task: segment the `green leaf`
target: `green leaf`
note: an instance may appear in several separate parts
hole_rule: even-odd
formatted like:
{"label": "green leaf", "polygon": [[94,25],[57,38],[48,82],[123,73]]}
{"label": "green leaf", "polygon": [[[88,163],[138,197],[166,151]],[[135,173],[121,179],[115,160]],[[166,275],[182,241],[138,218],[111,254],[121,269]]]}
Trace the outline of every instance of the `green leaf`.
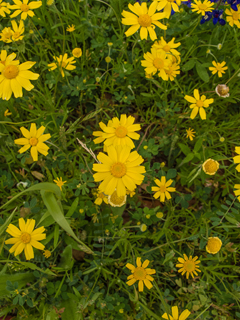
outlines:
{"label": "green leaf", "polygon": [[175,253],[172,249],[170,252],[165,255],[165,260],[164,258],[163,264],[164,264],[168,261],[172,259],[175,255]]}
{"label": "green leaf", "polygon": [[198,152],[202,146],[203,138],[201,138],[198,140],[197,141],[194,147],[194,152]]}
{"label": "green leaf", "polygon": [[192,59],[190,60],[183,65],[182,67],[182,71],[186,72],[187,71],[191,70],[195,65],[196,61],[195,59]]}
{"label": "green leaf", "polygon": [[71,269],[72,265],[72,246],[70,245],[68,245],[64,250],[62,254],[61,255],[61,259],[59,264],[58,267],[63,269],[67,270]]}
{"label": "green leaf", "polygon": [[65,308],[63,313],[61,315],[62,320],[79,320],[79,313],[77,313],[78,309],[78,305],[77,304],[78,300],[76,296],[76,300],[71,299],[61,302],[61,308]]}
{"label": "green leaf", "polygon": [[[5,297],[3,296],[9,295],[9,291],[7,291],[6,287],[7,283],[6,285],[7,280],[13,282],[17,281],[18,283],[18,288],[20,288],[26,286],[26,284],[32,281],[34,281],[35,278],[32,272],[26,272],[22,273],[17,273],[10,275],[9,273],[6,277],[6,274],[0,275],[0,297]],[[5,263],[10,262],[6,260]],[[15,264],[18,261],[14,261]]]}
{"label": "green leaf", "polygon": [[190,152],[191,154],[191,149],[187,146],[185,144],[179,143],[178,145],[183,153],[187,156]]}
{"label": "green leaf", "polygon": [[209,76],[207,70],[201,63],[197,62],[196,65],[196,69],[199,76],[204,82],[208,82],[209,80]]}
{"label": "green leaf", "polygon": [[54,250],[57,246],[59,237],[59,225],[57,224],[55,224],[54,231]]}
{"label": "green leaf", "polygon": [[166,178],[167,180],[175,178],[177,174],[177,170],[175,169],[169,169],[167,173],[167,177]]}
{"label": "green leaf", "polygon": [[79,199],[80,198],[75,198],[75,199],[72,204],[69,210],[66,215],[66,217],[71,217],[76,209],[78,205]]}
{"label": "green leaf", "polygon": [[0,227],[0,237],[4,231],[5,232],[6,227],[9,225],[17,209],[16,207],[11,214],[7,219],[4,224]]}
{"label": "green leaf", "polygon": [[52,192],[46,192],[42,190],[41,193],[42,198],[49,212],[57,223],[71,236],[84,247],[85,247],[85,250],[88,250],[89,254],[93,254],[92,250],[87,246],[80,240],[77,237],[74,233],[68,222],[65,218],[54,196]]}
{"label": "green leaf", "polygon": [[189,162],[194,158],[194,154],[193,153],[189,153],[186,158],[183,159],[183,160],[178,167],[182,166],[184,164]]}
{"label": "green leaf", "polygon": [[102,109],[100,108],[95,111],[90,113],[85,117],[81,120],[81,122],[86,121],[90,119],[95,117],[98,113],[102,111]]}
{"label": "green leaf", "polygon": [[1,260],[2,263],[10,263],[10,262],[14,263],[18,263],[28,268],[33,270],[37,270],[43,273],[47,273],[45,274],[56,276],[55,273],[54,273],[48,269],[46,269],[44,270],[38,267],[33,263],[29,262],[25,262],[12,260]]}

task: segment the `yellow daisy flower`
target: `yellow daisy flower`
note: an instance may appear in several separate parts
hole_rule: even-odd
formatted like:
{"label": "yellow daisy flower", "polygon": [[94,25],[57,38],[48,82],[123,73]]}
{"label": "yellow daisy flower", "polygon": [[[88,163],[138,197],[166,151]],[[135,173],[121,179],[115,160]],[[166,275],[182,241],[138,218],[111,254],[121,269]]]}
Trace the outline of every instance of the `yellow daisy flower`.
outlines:
{"label": "yellow daisy flower", "polygon": [[69,25],[66,30],[66,31],[71,32],[75,31],[75,25],[72,24],[72,26]]}
{"label": "yellow daisy flower", "polygon": [[67,70],[73,70],[77,67],[72,65],[73,64],[77,62],[74,59],[74,57],[68,58],[67,59],[68,54],[66,52],[63,57],[61,54],[59,57],[55,57],[54,55],[53,59],[58,62],[54,63],[48,64],[49,70],[55,70],[58,66],[60,69],[62,77],[66,76],[64,74],[63,68]]}
{"label": "yellow daisy flower", "polygon": [[225,12],[228,16],[226,18],[227,21],[232,28],[235,24],[239,29],[240,27],[240,20],[239,22],[240,16],[240,7],[238,4],[237,9],[239,10],[235,11],[231,8],[230,9],[226,9]]}
{"label": "yellow daisy flower", "polygon": [[127,195],[118,197],[116,190],[112,193],[113,194],[108,196],[108,202],[111,206],[116,207],[120,207],[124,205],[126,203]]}
{"label": "yellow daisy flower", "polygon": [[17,144],[24,145],[19,151],[19,153],[22,153],[26,151],[30,148],[31,148],[30,152],[33,159],[33,161],[38,161],[38,152],[46,156],[48,152],[49,147],[45,144],[43,142],[49,139],[52,136],[49,134],[43,134],[46,128],[42,125],[37,131],[35,123],[31,123],[30,131],[29,132],[26,128],[22,127],[20,129],[22,133],[25,138],[22,138],[14,140],[14,143]]}
{"label": "yellow daisy flower", "polygon": [[157,185],[159,187],[154,186],[150,188],[152,189],[150,190],[155,191],[157,192],[153,195],[155,199],[159,198],[160,196],[160,202],[164,202],[165,200],[165,196],[168,200],[171,199],[171,196],[169,192],[175,192],[176,190],[176,188],[172,187],[168,187],[172,184],[173,180],[171,179],[170,178],[167,182],[165,176],[162,176],[161,178],[161,182],[159,179],[155,179],[154,181]]}
{"label": "yellow daisy flower", "polygon": [[123,17],[122,22],[125,25],[132,25],[125,33],[127,37],[133,35],[140,27],[140,37],[142,40],[148,38],[148,32],[152,41],[158,38],[157,37],[155,31],[154,32],[155,25],[164,30],[168,28],[157,20],[163,19],[167,15],[164,13],[156,13],[157,3],[155,0],[150,6],[148,10],[146,2],[141,3],[141,6],[137,1],[134,5],[128,4],[128,7],[133,13],[128,12],[124,10],[122,13]]}
{"label": "yellow daisy flower", "polygon": [[214,99],[206,99],[206,97],[207,96],[203,95],[200,97],[198,89],[194,89],[194,97],[193,97],[186,95],[185,95],[184,99],[191,103],[190,108],[193,109],[190,116],[191,119],[194,119],[198,113],[198,111],[202,120],[206,120],[206,113],[204,109],[204,108],[208,108],[210,104],[214,102]]}
{"label": "yellow daisy flower", "polygon": [[194,279],[194,274],[197,275],[197,272],[201,272],[198,265],[196,265],[200,263],[197,256],[193,258],[191,256],[188,258],[185,253],[184,255],[184,259],[180,257],[179,256],[178,260],[180,263],[181,264],[176,264],[176,268],[182,268],[178,270],[178,272],[182,273],[183,276],[186,272],[186,277],[188,280],[189,276],[189,273]]}
{"label": "yellow daisy flower", "polygon": [[6,231],[8,233],[14,237],[5,241],[5,244],[13,244],[9,251],[11,253],[15,252],[14,255],[15,256],[19,255],[24,249],[24,251],[27,261],[34,258],[33,246],[34,247],[40,250],[44,250],[44,245],[38,242],[46,238],[46,234],[43,234],[46,228],[41,227],[34,230],[35,224],[35,219],[27,219],[26,224],[23,218],[19,218],[19,226],[20,230],[12,224],[9,225]]}
{"label": "yellow daisy flower", "polygon": [[8,8],[9,4],[5,2],[1,2],[4,0],[0,0],[0,16],[5,17],[6,17],[6,13],[9,14],[10,12],[10,10]]}
{"label": "yellow daisy flower", "polygon": [[29,0],[23,0],[23,2],[22,2],[19,0],[14,0],[12,1],[16,4],[14,5],[9,5],[9,8],[15,10],[17,10],[9,17],[14,18],[20,14],[21,14],[21,19],[24,20],[26,19],[28,15],[31,17],[32,17],[35,15],[33,11],[31,10],[34,9],[38,8],[42,5],[42,1],[33,1],[29,3],[28,4]]}
{"label": "yellow daisy flower", "polygon": [[235,152],[239,155],[234,157],[233,158],[235,164],[238,163],[239,163],[236,168],[237,171],[240,172],[240,147],[235,147]]}
{"label": "yellow daisy flower", "polygon": [[36,62],[27,61],[18,66],[19,61],[11,61],[13,54],[8,57],[8,62],[4,64],[0,63],[0,98],[5,100],[9,100],[13,93],[16,99],[23,96],[22,89],[23,87],[28,91],[32,90],[34,87],[29,80],[38,80],[39,74],[28,71]]}
{"label": "yellow daisy flower", "polygon": [[9,65],[10,64],[17,65],[19,64],[19,60],[12,61],[15,59],[16,55],[17,54],[13,53],[8,56],[7,55],[7,51],[5,50],[1,50],[0,55],[0,64],[4,65],[5,66]]}
{"label": "yellow daisy flower", "polygon": [[132,149],[136,147],[131,139],[138,140],[141,136],[135,132],[141,129],[140,124],[134,124],[135,118],[132,116],[126,116],[126,114],[121,114],[120,120],[116,117],[112,118],[112,120],[109,120],[107,126],[102,122],[99,123],[100,128],[104,131],[93,131],[93,135],[99,137],[93,140],[95,144],[100,143],[104,141],[104,145],[108,147],[108,146],[113,145],[115,146],[120,145],[122,146],[127,145]]}
{"label": "yellow daisy flower", "polygon": [[9,27],[5,27],[0,34],[1,38],[0,40],[6,43],[11,43],[12,41],[12,37],[14,33],[12,29]]}
{"label": "yellow daisy flower", "polygon": [[82,49],[80,48],[76,48],[72,50],[72,53],[74,57],[78,58],[82,56]]}
{"label": "yellow daisy flower", "polygon": [[173,306],[172,309],[172,316],[166,313],[165,312],[162,316],[162,318],[169,320],[186,320],[189,316],[192,313],[187,309],[186,309],[182,312],[180,316],[179,315],[178,307],[177,306]]}
{"label": "yellow daisy flower", "polygon": [[205,173],[209,175],[214,175],[217,171],[219,168],[219,163],[216,161],[212,159],[208,159],[203,163],[202,168]]}
{"label": "yellow daisy flower", "polygon": [[107,204],[108,204],[108,198],[104,193],[99,191],[97,194],[97,197],[94,203],[97,205],[101,205],[103,201]]}
{"label": "yellow daisy flower", "polygon": [[195,136],[195,135],[193,134],[197,132],[194,132],[194,130],[190,128],[188,129],[186,129],[187,135],[186,133],[187,138],[188,138],[192,141]]}
{"label": "yellow daisy flower", "polygon": [[176,63],[171,63],[168,67],[168,69],[165,69],[166,74],[168,79],[167,80],[173,81],[174,79],[177,75],[178,74],[180,74],[180,70],[179,70],[180,68],[178,64]]}
{"label": "yellow daisy flower", "polygon": [[227,63],[224,61],[221,63],[216,63],[214,60],[212,63],[214,67],[209,67],[209,69],[212,73],[213,75],[217,73],[218,73],[218,77],[222,77],[222,74],[226,72],[225,71],[223,71],[228,69],[228,68],[226,65],[225,67],[223,66]]}
{"label": "yellow daisy flower", "polygon": [[219,252],[221,248],[222,244],[222,241],[217,237],[209,237],[208,240],[206,248],[206,251],[211,254],[215,254]]}
{"label": "yellow daisy flower", "polygon": [[51,256],[51,252],[48,250],[44,250],[43,255],[46,257],[44,258],[49,258]]}
{"label": "yellow daisy flower", "polygon": [[20,20],[20,22],[19,27],[17,24],[15,20],[11,20],[11,22],[13,30],[12,40],[14,41],[18,41],[23,39],[24,36],[21,34],[23,34],[25,29],[24,30],[24,25],[23,20]]}
{"label": "yellow daisy flower", "polygon": [[161,40],[155,42],[152,47],[156,48],[158,50],[165,51],[163,52],[174,54],[172,55],[176,56],[180,55],[180,52],[175,49],[176,48],[180,46],[181,44],[180,42],[176,43],[174,43],[175,39],[176,38],[172,38],[171,40],[172,41],[166,42],[163,37],[161,37]]}
{"label": "yellow daisy flower", "polygon": [[154,279],[149,275],[155,274],[157,270],[148,268],[146,267],[148,266],[150,261],[146,259],[142,264],[141,262],[141,258],[137,257],[136,261],[137,267],[129,263],[126,264],[126,267],[130,270],[131,270],[132,275],[128,276],[129,281],[125,283],[130,286],[133,285],[138,279],[138,288],[139,292],[142,292],[144,288],[144,284],[146,285],[148,289],[151,289],[153,286],[150,281],[154,281]]}
{"label": "yellow daisy flower", "polygon": [[54,0],[47,0],[47,5],[50,6],[53,4],[54,4]]}
{"label": "yellow daisy flower", "polygon": [[238,190],[234,190],[235,197],[236,195],[237,197],[240,202],[240,184],[236,184],[235,183],[234,188]]}
{"label": "yellow daisy flower", "polygon": [[206,12],[212,12],[214,8],[214,3],[211,2],[207,0],[204,0],[203,2],[196,0],[191,5],[191,7],[193,12],[195,11],[200,14],[202,14],[202,16],[204,16]]}
{"label": "yellow daisy flower", "polygon": [[93,164],[93,170],[99,172],[93,175],[95,182],[103,181],[102,182],[99,187],[99,190],[107,195],[110,195],[116,190],[119,197],[126,195],[126,189],[132,191],[136,189],[136,185],[140,185],[145,177],[141,174],[146,172],[145,167],[139,165],[145,160],[135,151],[131,152],[131,148],[127,145],[114,147],[112,144],[107,150],[108,156],[101,152],[99,154],[97,157],[101,164]]}
{"label": "yellow daisy flower", "polygon": [[59,187],[62,192],[62,186],[68,181],[62,181],[62,177],[61,176],[59,180],[58,176],[56,179],[58,180],[52,180],[58,185],[56,186],[60,186]]}
{"label": "yellow daisy flower", "polygon": [[156,72],[160,72],[157,75],[167,82],[168,78],[165,69],[166,71],[171,63],[171,59],[169,59],[169,55],[164,52],[157,51],[157,49],[153,47],[151,48],[151,52],[152,53],[148,52],[144,55],[144,60],[141,61],[141,66],[146,67],[145,72],[148,74],[153,74],[153,76]]}
{"label": "yellow daisy flower", "polygon": [[158,2],[157,10],[159,11],[163,9],[163,11],[166,15],[166,18],[169,18],[171,14],[171,11],[174,10],[175,12],[179,12],[179,7],[181,4],[181,0],[157,0]]}

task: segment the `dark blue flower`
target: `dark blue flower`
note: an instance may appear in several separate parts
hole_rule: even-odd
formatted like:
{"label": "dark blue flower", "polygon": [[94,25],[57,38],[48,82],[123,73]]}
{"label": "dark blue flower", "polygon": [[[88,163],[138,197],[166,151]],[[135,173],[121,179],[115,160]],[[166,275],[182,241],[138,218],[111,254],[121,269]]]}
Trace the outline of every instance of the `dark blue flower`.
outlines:
{"label": "dark blue flower", "polygon": [[216,25],[218,21],[220,25],[225,25],[226,22],[223,18],[222,20],[223,9],[219,10],[214,10],[211,12],[207,12],[206,11],[205,16],[203,16],[200,22],[200,24],[202,24],[208,21],[212,18],[213,18],[213,24]]}
{"label": "dark blue flower", "polygon": [[191,0],[186,0],[188,1],[182,1],[182,4],[184,4],[188,6],[190,9],[191,7]]}
{"label": "dark blue flower", "polygon": [[237,5],[240,4],[240,0],[227,0],[227,2],[231,7],[234,11],[238,11]]}
{"label": "dark blue flower", "polygon": [[200,22],[200,24],[202,24],[208,21],[212,18],[212,12],[205,12],[205,14],[202,18]]}

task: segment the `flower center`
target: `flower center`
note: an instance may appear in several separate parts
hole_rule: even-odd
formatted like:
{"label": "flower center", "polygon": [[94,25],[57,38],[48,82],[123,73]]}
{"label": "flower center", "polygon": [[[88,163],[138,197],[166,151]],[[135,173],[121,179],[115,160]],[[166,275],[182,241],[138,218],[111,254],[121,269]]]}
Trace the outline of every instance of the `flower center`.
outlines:
{"label": "flower center", "polygon": [[155,58],[153,61],[153,65],[158,69],[163,69],[164,68],[164,64],[163,60],[159,58]]}
{"label": "flower center", "polygon": [[36,146],[38,143],[38,139],[34,137],[30,138],[29,142],[32,146]]}
{"label": "flower center", "polygon": [[164,51],[166,52],[170,52],[171,49],[169,45],[165,45],[163,48]]}
{"label": "flower center", "polygon": [[10,79],[16,78],[19,72],[19,70],[17,66],[12,65],[8,65],[8,67],[7,65],[3,71],[3,74],[5,78]]}
{"label": "flower center", "polygon": [[22,233],[21,237],[21,241],[26,244],[30,242],[31,240],[31,235],[29,233],[23,232],[25,233]]}
{"label": "flower center", "polygon": [[116,136],[120,138],[124,138],[127,134],[128,133],[127,129],[123,126],[118,126],[120,127],[117,127],[115,132]]}
{"label": "flower center", "polygon": [[189,260],[184,263],[184,267],[187,272],[191,272],[195,270],[195,262],[190,260]]}
{"label": "flower center", "polygon": [[13,38],[14,38],[18,39],[16,38],[20,37],[20,33],[19,32],[15,32],[13,36]]}
{"label": "flower center", "polygon": [[124,203],[125,197],[123,196],[120,197],[118,196],[116,191],[114,191],[112,195],[110,197],[110,201],[115,205],[123,205]]}
{"label": "flower center", "polygon": [[219,240],[217,239],[211,238],[213,239],[209,239],[207,245],[210,251],[215,252],[220,250],[221,246],[221,244]]}
{"label": "flower center", "polygon": [[64,61],[61,62],[61,67],[64,68],[66,67],[67,63]]}
{"label": "flower center", "polygon": [[233,12],[232,14],[233,20],[238,20],[239,19],[239,15],[238,12]]}
{"label": "flower center", "polygon": [[161,186],[159,189],[160,192],[163,193],[167,191],[166,188],[166,186]]}
{"label": "flower center", "polygon": [[220,95],[226,95],[229,91],[229,87],[228,87],[224,85],[218,85],[218,91]]}
{"label": "flower center", "polygon": [[29,10],[29,6],[27,4],[23,4],[21,5],[21,9],[23,12],[27,12]]}
{"label": "flower center", "polygon": [[134,274],[133,274],[135,279],[138,280],[142,280],[146,279],[146,277],[147,273],[145,269],[141,267],[137,267],[134,272]]}
{"label": "flower center", "polygon": [[203,107],[203,105],[204,105],[202,100],[198,100],[196,103],[197,107],[200,107],[198,108]]}
{"label": "flower center", "polygon": [[208,7],[204,4],[199,4],[198,7],[200,10],[204,10],[204,12],[207,8]]}
{"label": "flower center", "polygon": [[152,21],[151,17],[147,14],[142,14],[144,15],[140,15],[138,19],[139,24],[143,27],[149,27],[151,25]]}
{"label": "flower center", "polygon": [[205,167],[204,165],[206,171],[211,173],[215,173],[218,169],[217,163],[213,160],[209,160],[205,165]]}
{"label": "flower center", "polygon": [[110,170],[112,175],[115,177],[120,178],[126,174],[127,169],[125,165],[126,164],[120,163],[122,162],[117,162],[112,165]]}

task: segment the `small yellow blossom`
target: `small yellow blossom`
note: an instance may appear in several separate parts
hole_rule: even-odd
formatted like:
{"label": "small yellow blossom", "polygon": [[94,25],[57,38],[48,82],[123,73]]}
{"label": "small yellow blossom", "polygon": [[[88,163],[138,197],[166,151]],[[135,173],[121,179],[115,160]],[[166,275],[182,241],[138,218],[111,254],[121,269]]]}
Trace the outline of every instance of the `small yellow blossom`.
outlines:
{"label": "small yellow blossom", "polygon": [[198,89],[194,89],[194,97],[186,95],[185,95],[184,99],[191,103],[190,108],[191,109],[193,109],[189,118],[194,119],[197,115],[199,111],[200,116],[202,120],[206,120],[206,115],[205,108],[208,108],[210,104],[214,102],[214,99],[206,99],[206,96],[204,95],[200,96],[199,91]]}
{"label": "small yellow blossom", "polygon": [[10,110],[6,109],[4,113],[5,118],[6,117],[11,115],[12,113],[8,111]]}
{"label": "small yellow blossom", "polygon": [[165,176],[162,176],[161,178],[161,182],[159,179],[155,179],[154,182],[158,185],[156,186],[158,187],[154,186],[150,189],[153,191],[155,191],[157,192],[153,195],[155,199],[156,199],[160,197],[160,202],[164,202],[165,200],[165,196],[168,200],[172,198],[171,197],[170,192],[175,192],[176,190],[176,188],[170,186],[173,182],[172,178],[167,181]]}
{"label": "small yellow blossom", "polygon": [[79,209],[79,213],[82,214],[84,211],[84,209]]}
{"label": "small yellow blossom", "polygon": [[195,133],[193,129],[189,128],[190,129],[186,129],[187,135],[186,133],[187,138],[188,138],[192,141],[195,136],[194,133]]}
{"label": "small yellow blossom", "polygon": [[212,73],[213,75],[217,73],[218,73],[218,77],[222,77],[222,74],[226,72],[223,70],[226,70],[229,68],[227,66],[223,66],[227,63],[224,61],[221,63],[216,63],[214,60],[212,63],[214,67],[209,67],[209,69]]}
{"label": "small yellow blossom", "polygon": [[114,44],[111,42],[109,42],[108,45],[110,47]]}
{"label": "small yellow blossom", "polygon": [[156,215],[157,218],[161,219],[163,217],[163,213],[161,212],[157,212]]}
{"label": "small yellow blossom", "polygon": [[62,177],[60,177],[60,180],[57,176],[57,180],[53,180],[57,185],[57,187],[58,185],[61,191],[62,191],[62,186],[68,181],[62,181]]}
{"label": "small yellow blossom", "polygon": [[82,49],[80,48],[74,48],[72,51],[73,56],[77,58],[78,58],[82,56]]}
{"label": "small yellow blossom", "polygon": [[217,237],[209,237],[208,240],[206,248],[206,250],[208,253],[215,254],[219,252],[221,248],[222,244],[222,241]]}
{"label": "small yellow blossom", "polygon": [[207,13],[205,12],[212,12],[214,8],[214,3],[211,2],[207,0],[204,0],[203,2],[196,0],[191,5],[192,11],[195,11],[203,16]]}
{"label": "small yellow blossom", "polygon": [[198,265],[200,262],[197,256],[193,258],[191,256],[188,258],[185,253],[184,255],[183,253],[184,259],[180,257],[179,256],[178,260],[180,263],[175,265],[177,268],[181,268],[177,271],[180,272],[183,276],[186,272],[186,276],[187,280],[189,277],[189,273],[194,279],[194,274],[197,275],[197,272],[201,272]]}
{"label": "small yellow blossom", "polygon": [[238,4],[237,9],[237,11],[233,10],[232,8],[228,9],[225,10],[225,12],[228,16],[226,18],[227,21],[232,28],[235,24],[239,29],[240,27],[240,23],[239,18],[240,20],[240,7]]}
{"label": "small yellow blossom", "polygon": [[209,175],[214,175],[217,171],[219,168],[219,163],[216,161],[212,159],[208,159],[203,163],[202,168],[205,173]]}
{"label": "small yellow blossom", "polygon": [[72,24],[72,26],[69,25],[66,30],[66,31],[71,32],[75,31],[75,25]]}
{"label": "small yellow blossom", "polygon": [[107,56],[105,59],[106,62],[109,63],[111,62],[111,57]]}
{"label": "small yellow blossom", "polygon": [[49,250],[45,250],[43,253],[43,255],[46,257],[44,258],[49,258],[51,256],[51,252]]}

